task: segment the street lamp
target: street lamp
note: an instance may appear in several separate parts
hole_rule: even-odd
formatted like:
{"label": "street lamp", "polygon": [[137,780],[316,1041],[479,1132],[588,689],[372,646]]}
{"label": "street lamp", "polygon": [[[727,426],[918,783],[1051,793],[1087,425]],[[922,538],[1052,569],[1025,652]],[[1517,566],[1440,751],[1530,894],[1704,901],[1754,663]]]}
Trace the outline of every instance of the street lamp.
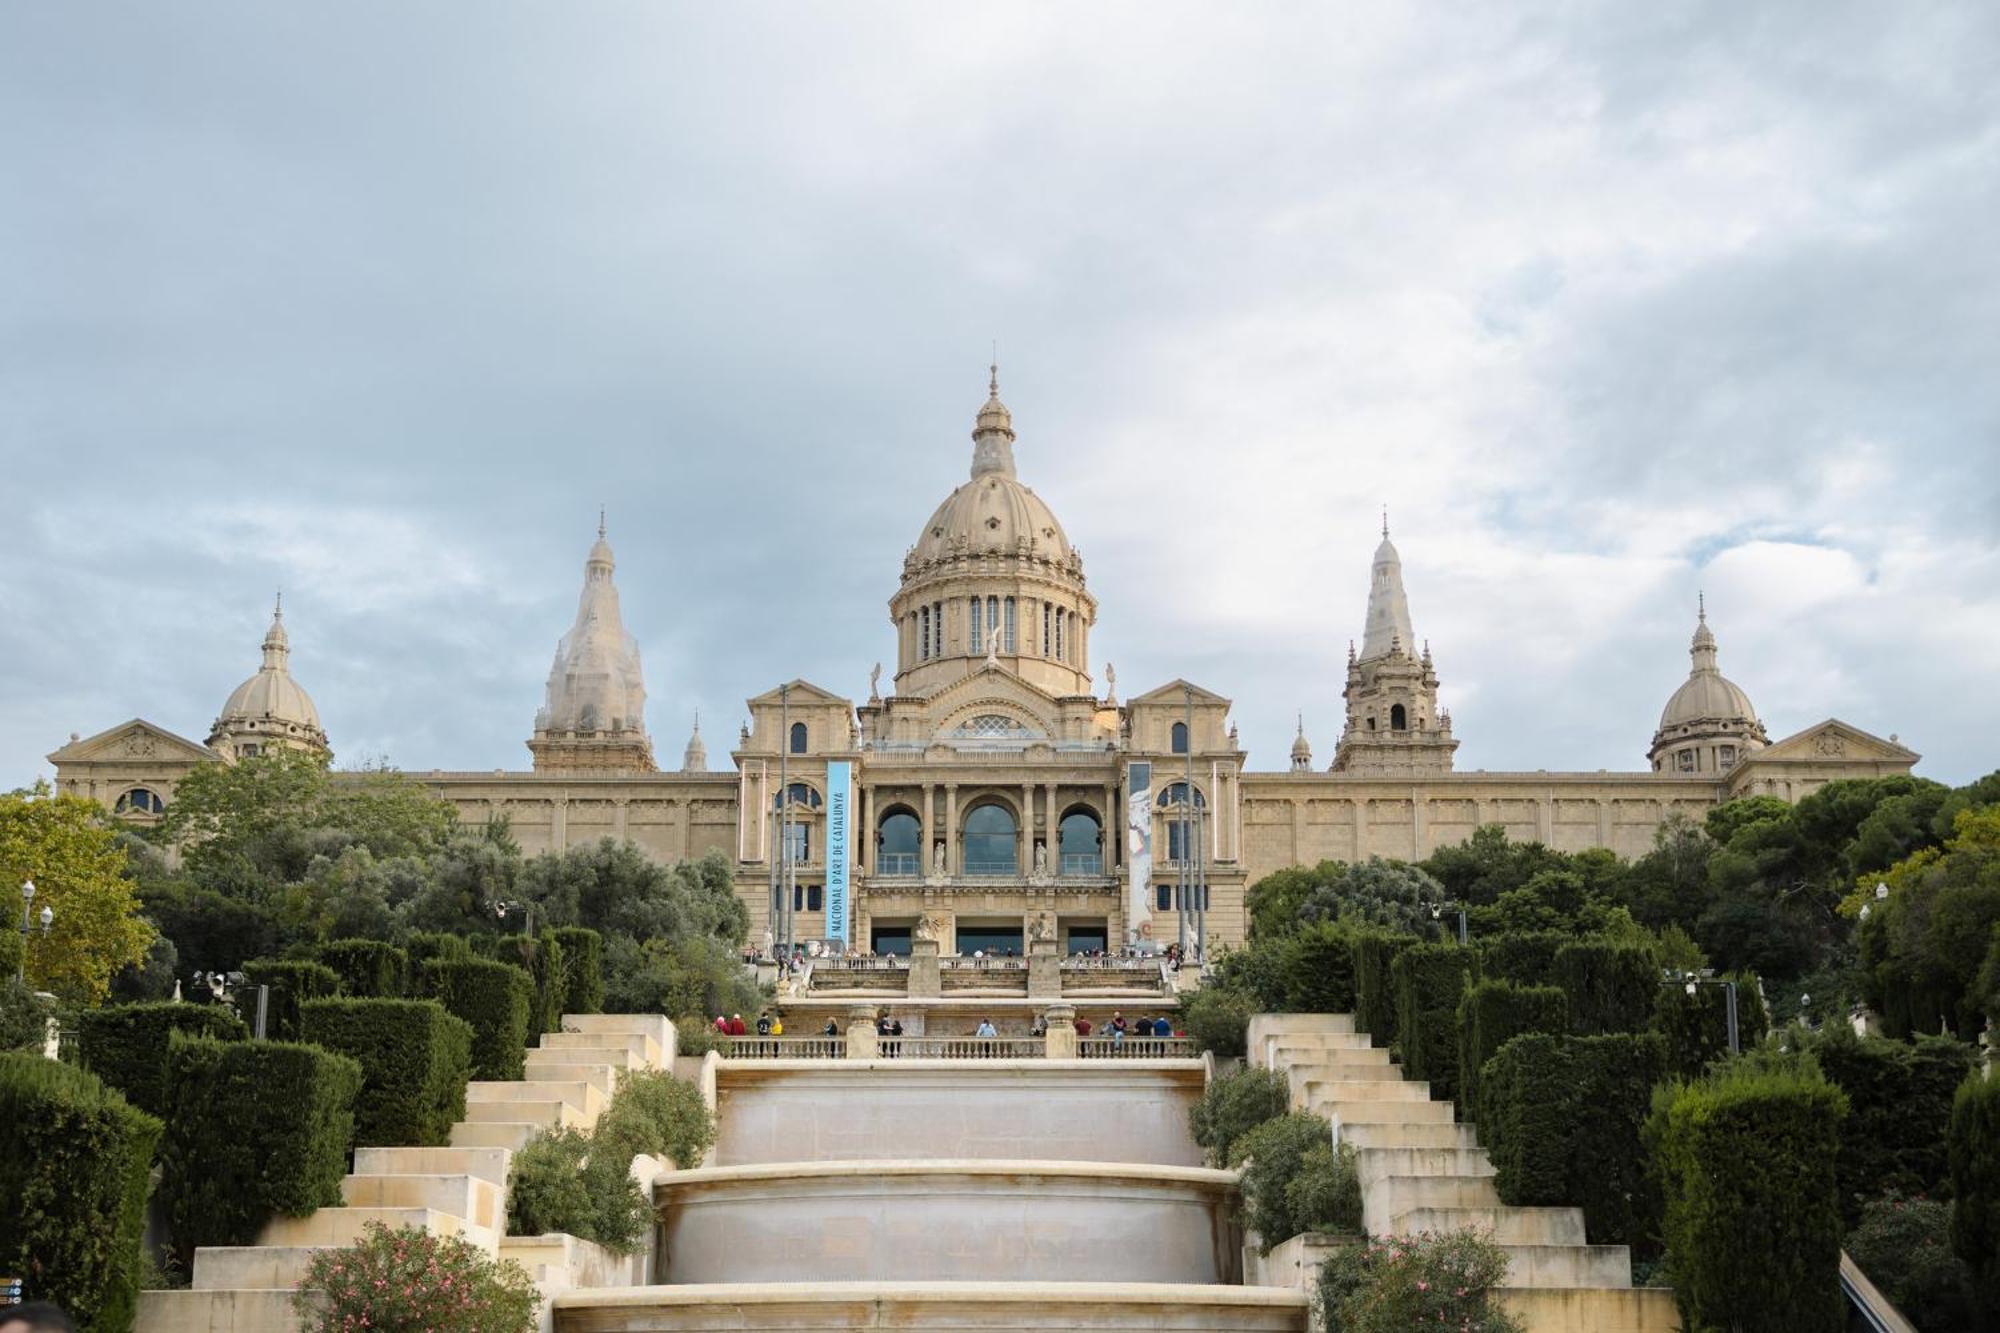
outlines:
{"label": "street lamp", "polygon": [[55,916],[52,906],[45,904],[37,917],[33,912],[33,904],[38,889],[30,878],[22,884],[23,914],[19,932],[22,937],[22,948],[17,971],[17,981],[25,985],[25,963],[28,942],[33,932],[33,921],[39,920],[41,932],[45,937],[49,932]]}
{"label": "street lamp", "polygon": [[[1689,971],[1681,976],[1686,996],[1693,999],[1702,985],[1718,985],[1724,987],[1726,999],[1726,1023],[1728,1048],[1732,1054],[1740,1053],[1737,983],[1729,979],[1715,979],[1709,974],[1698,975]],[[1663,979],[1663,984],[1671,984],[1676,978],[1669,971]]]}
{"label": "street lamp", "polygon": [[1433,921],[1441,921],[1442,913],[1447,905],[1453,906],[1456,913],[1456,919],[1458,942],[1461,946],[1466,945],[1468,941],[1467,916],[1463,905],[1435,903],[1429,905]]}

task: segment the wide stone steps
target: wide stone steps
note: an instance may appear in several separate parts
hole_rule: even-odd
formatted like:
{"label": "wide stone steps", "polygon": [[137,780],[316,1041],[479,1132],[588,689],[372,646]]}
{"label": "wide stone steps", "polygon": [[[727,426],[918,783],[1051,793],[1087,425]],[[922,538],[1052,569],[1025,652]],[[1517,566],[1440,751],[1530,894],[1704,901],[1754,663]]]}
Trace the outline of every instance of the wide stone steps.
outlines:
{"label": "wide stone steps", "polygon": [[1249,1044],[1252,1062],[1284,1074],[1295,1104],[1330,1119],[1337,1139],[1355,1148],[1365,1230],[1376,1236],[1401,1236],[1471,1229],[1487,1233],[1506,1255],[1509,1267],[1500,1285],[1499,1300],[1533,1333],[1666,1333],[1679,1327],[1672,1294],[1664,1288],[1633,1289],[1628,1247],[1589,1244],[1579,1208],[1506,1206],[1497,1194],[1495,1170],[1472,1126],[1457,1124],[1452,1104],[1431,1099],[1428,1084],[1404,1079],[1385,1051],[1369,1046],[1367,1037],[1322,1015],[1260,1015],[1252,1020]]}
{"label": "wide stone steps", "polygon": [[[353,1173],[342,1180],[343,1206],[323,1208],[304,1218],[273,1218],[254,1246],[197,1248],[189,1290],[142,1292],[135,1327],[138,1333],[264,1333],[298,1326],[292,1298],[315,1254],[358,1240],[370,1222],[423,1228],[435,1234],[460,1236],[492,1255],[505,1246],[506,1192],[512,1153],[549,1126],[591,1127],[625,1073],[644,1068],[671,1068],[675,1045],[671,1022],[653,1015],[569,1015],[562,1033],[545,1034],[528,1056],[525,1079],[468,1084],[466,1119],[453,1126],[448,1147],[358,1147]],[[606,1280],[601,1259],[581,1280],[570,1268],[571,1248],[541,1246],[533,1275],[546,1295]]]}

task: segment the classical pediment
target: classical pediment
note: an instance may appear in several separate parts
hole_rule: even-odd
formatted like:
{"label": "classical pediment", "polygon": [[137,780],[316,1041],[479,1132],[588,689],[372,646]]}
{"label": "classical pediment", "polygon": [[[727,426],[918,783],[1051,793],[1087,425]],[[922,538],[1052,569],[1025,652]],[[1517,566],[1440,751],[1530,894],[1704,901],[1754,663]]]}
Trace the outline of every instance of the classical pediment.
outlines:
{"label": "classical pediment", "polygon": [[1000,666],[986,666],[943,688],[923,702],[938,739],[981,736],[991,739],[1011,738],[1024,742],[1034,739],[1046,740],[1054,733],[1060,705],[1054,696]]}
{"label": "classical pediment", "polygon": [[1191,698],[1195,705],[1231,707],[1231,700],[1178,677],[1172,681],[1129,700],[1128,707],[1164,705],[1182,706]]}
{"label": "classical pediment", "polygon": [[195,763],[215,761],[222,757],[209,748],[142,719],[135,718],[89,737],[72,741],[47,756],[48,761],[59,766],[106,762],[166,762]]}
{"label": "classical pediment", "polygon": [[787,686],[774,688],[746,701],[753,710],[763,706],[778,707],[782,703],[781,690],[788,691],[790,705],[797,706],[830,705],[852,708],[850,700],[801,679],[793,679]]}
{"label": "classical pediment", "polygon": [[1829,763],[1850,762],[1915,764],[1921,756],[1894,741],[1883,739],[1836,719],[1828,719],[1751,753],[1747,758],[1751,763]]}

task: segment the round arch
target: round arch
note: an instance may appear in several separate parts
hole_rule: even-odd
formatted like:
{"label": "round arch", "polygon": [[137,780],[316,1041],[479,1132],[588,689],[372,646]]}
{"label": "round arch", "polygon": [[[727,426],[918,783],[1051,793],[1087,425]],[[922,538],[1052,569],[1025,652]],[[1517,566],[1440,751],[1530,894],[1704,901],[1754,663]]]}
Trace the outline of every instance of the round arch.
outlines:
{"label": "round arch", "polygon": [[1019,820],[1012,806],[1000,798],[987,796],[972,806],[963,817],[961,839],[965,873],[969,875],[1013,875],[1019,872]]}

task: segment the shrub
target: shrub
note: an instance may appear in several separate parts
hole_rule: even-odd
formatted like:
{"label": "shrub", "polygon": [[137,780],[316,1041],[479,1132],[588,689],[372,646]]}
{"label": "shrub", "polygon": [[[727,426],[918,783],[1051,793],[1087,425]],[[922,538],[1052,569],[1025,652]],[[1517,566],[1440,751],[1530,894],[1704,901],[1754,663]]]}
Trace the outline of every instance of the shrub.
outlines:
{"label": "shrub", "polygon": [[538,1235],[562,1231],[621,1253],[632,1251],[645,1234],[652,1213],[636,1181],[630,1175],[631,1154],[622,1154],[600,1135],[589,1135],[566,1127],[539,1132],[513,1159],[508,1192],[508,1234]]}
{"label": "shrub", "polygon": [[559,927],[552,934],[561,945],[569,962],[567,992],[560,1011],[566,1014],[584,1014],[601,1012],[603,1006],[604,986],[602,967],[602,937],[597,931],[582,927]]}
{"label": "shrub", "polygon": [[1478,1115],[1479,1080],[1485,1063],[1511,1038],[1532,1031],[1559,1035],[1567,1031],[1567,1001],[1563,991],[1553,986],[1527,986],[1499,980],[1474,981],[1464,992],[1458,1017],[1459,1058],[1459,1092],[1467,1118]]}
{"label": "shrub", "polygon": [[1237,1143],[1254,1127],[1285,1114],[1289,1107],[1289,1089],[1285,1076],[1269,1069],[1246,1067],[1214,1077],[1190,1112],[1190,1132],[1195,1142],[1206,1150],[1210,1162],[1217,1167],[1234,1166],[1238,1158]]}
{"label": "shrub", "polygon": [[1351,1013],[1355,1005],[1354,966],[1352,931],[1334,922],[1309,922],[1278,945],[1285,1012]]}
{"label": "shrub", "polygon": [[473,1025],[472,1076],[482,1080],[518,1080],[523,1076],[526,1043],[534,997],[534,979],[520,968],[501,962],[476,959],[460,961],[435,961],[426,965],[422,973],[425,990],[449,1011]]}
{"label": "shrub", "polygon": [[1976,1327],[1969,1269],[1950,1246],[1951,1206],[1944,1202],[1892,1194],[1866,1203],[1859,1211],[1859,1224],[1847,1233],[1844,1249],[1887,1299],[1919,1329],[1963,1329]]}
{"label": "shrub", "polygon": [[729,1040],[713,1029],[712,1018],[705,1018],[698,1014],[688,1014],[673,1020],[676,1039],[676,1054],[683,1056],[703,1056],[712,1051],[729,1052]]}
{"label": "shrub", "polygon": [[406,952],[382,941],[370,939],[343,939],[329,942],[318,949],[319,960],[339,975],[343,993],[355,997],[396,998],[407,994],[410,980],[410,958]]}
{"label": "shrub", "polygon": [[434,1235],[417,1228],[392,1229],[370,1222],[363,1238],[348,1247],[315,1252],[295,1300],[304,1333],[343,1333],[361,1327],[390,1333],[534,1333],[541,1299],[529,1275],[514,1262],[492,1258],[461,1237]]}
{"label": "shrub", "polygon": [[1969,1077],[1956,1092],[1947,1134],[1950,1176],[1954,1201],[1950,1233],[1954,1250],[1972,1269],[1976,1298],[1989,1321],[2000,1321],[2000,1075],[1990,1073]]}
{"label": "shrub", "polygon": [[1331,1122],[1311,1113],[1297,1112],[1274,1118],[1252,1128],[1234,1146],[1243,1163],[1240,1186],[1244,1202],[1246,1226],[1258,1233],[1262,1253],[1301,1232],[1312,1219],[1302,1218],[1293,1212],[1294,1199],[1286,1187],[1301,1174],[1306,1154],[1315,1146],[1332,1144]]}
{"label": "shrub", "polygon": [[1394,1046],[1398,1035],[1395,993],[1392,971],[1393,963],[1400,953],[1419,942],[1415,935],[1397,935],[1380,932],[1361,932],[1354,937],[1351,946],[1354,957],[1357,1026],[1370,1035],[1372,1044],[1379,1047]]}
{"label": "shrub", "polygon": [[1583,1209],[1587,1232],[1596,1243],[1626,1244],[1642,1255],[1657,1252],[1658,1189],[1649,1178],[1643,1132],[1651,1107],[1653,1088],[1665,1071],[1665,1043],[1655,1034],[1611,1034],[1585,1038],[1539,1033],[1519,1036],[1504,1044],[1482,1071],[1478,1112],[1481,1135],[1497,1172],[1495,1186],[1504,1201],[1513,1206],[1568,1205]]}
{"label": "shrub", "polygon": [[641,1153],[669,1160],[682,1170],[697,1167],[716,1139],[717,1123],[697,1087],[665,1071],[645,1070],[626,1073],[596,1123],[593,1135],[600,1148],[615,1148],[628,1166],[631,1158]]}
{"label": "shrub", "polygon": [[1443,1328],[1458,1333],[1521,1333],[1522,1324],[1492,1303],[1491,1292],[1508,1270],[1508,1256],[1484,1234],[1464,1231],[1379,1239],[1338,1249],[1321,1268],[1316,1299],[1327,1333],[1404,1333],[1415,1328]]}
{"label": "shrub", "polygon": [[1412,1078],[1429,1081],[1433,1095],[1446,1100],[1457,1097],[1457,1019],[1459,1002],[1477,957],[1469,947],[1452,944],[1417,944],[1401,951],[1390,969],[1395,984],[1397,1044],[1406,1073]]}
{"label": "shrub", "polygon": [[[1729,1054],[1727,1038],[1727,993],[1722,985],[1702,983],[1690,997],[1681,985],[1660,984],[1656,988],[1653,1027],[1667,1039],[1670,1070],[1689,1080],[1701,1076],[1711,1063]],[[1767,1029],[1766,1013],[1753,978],[1743,973],[1727,979],[1737,981],[1739,1048],[1747,1051],[1761,1041]]]}
{"label": "shrub", "polygon": [[1807,1044],[1824,1075],[1847,1095],[1850,1107],[1839,1148],[1838,1173],[1844,1218],[1850,1226],[1858,1222],[1864,1205],[1884,1194],[1925,1195],[1941,1192],[1947,1176],[1946,1132],[1956,1090],[1972,1070],[1975,1052],[1953,1038],[1930,1036],[1908,1043],[1858,1037],[1847,1025],[1836,1025]]}
{"label": "shrub", "polygon": [[339,991],[339,977],[330,967],[311,961],[263,959],[246,962],[241,966],[246,982],[236,991],[235,1000],[238,1012],[244,1023],[254,1031],[259,985],[269,986],[270,990],[265,1036],[271,1040],[298,1040],[300,1005],[306,1001],[337,995]]}
{"label": "shrub", "polygon": [[1555,957],[1558,951],[1573,940],[1573,936],[1557,931],[1534,931],[1530,932],[1508,932],[1478,941],[1481,975],[1490,979],[1509,981],[1522,986],[1556,985]]}
{"label": "shrub", "polygon": [[109,1006],[83,1012],[78,1019],[82,1064],[123,1094],[131,1104],[153,1115],[166,1115],[166,1070],[170,1032],[237,1041],[248,1036],[247,1028],[231,1010],[218,1005],[169,1002]]}
{"label": "shrub", "polygon": [[306,1216],[319,1207],[339,1204],[363,1070],[355,1060],[314,1046],[283,1042],[221,1041],[175,1033],[166,1056],[166,1135],[161,1147],[162,1187],[175,1254],[185,1270],[199,1245],[250,1245],[273,1215]]}
{"label": "shrub", "polygon": [[10,973],[0,978],[0,1051],[29,1050],[39,1054],[46,1040],[48,1019],[54,1014],[54,1005]]}
{"label": "shrub", "polygon": [[363,1084],[354,1126],[355,1141],[369,1146],[436,1146],[446,1144],[452,1124],[464,1117],[472,1032],[470,1026],[431,1001],[383,999],[322,999],[302,1005],[302,1030],[307,1041],[353,1058],[361,1067]]}
{"label": "shrub", "polygon": [[1557,951],[1553,963],[1555,981],[1568,994],[1571,1028],[1578,1035],[1647,1031],[1661,984],[1658,956],[1649,948],[1602,939],[1587,939],[1569,943]]}
{"label": "shrub", "polygon": [[424,965],[436,960],[463,961],[473,957],[472,951],[465,937],[447,932],[412,932],[404,939],[404,948],[412,966],[411,981],[413,986]]}
{"label": "shrub", "polygon": [[1355,1150],[1351,1145],[1322,1142],[1307,1149],[1300,1159],[1298,1173],[1285,1185],[1286,1205],[1298,1231],[1360,1233],[1363,1226],[1363,1204],[1358,1175]]}
{"label": "shrub", "polygon": [[1646,1132],[1664,1195],[1663,1231],[1671,1280],[1685,1323],[1694,1328],[1754,1328],[1763,1333],[1832,1333],[1843,1325],[1838,1279],[1841,1225],[1834,1154],[1847,1099],[1808,1063],[1789,1068],[1747,1063],[1692,1083],[1674,1081],[1657,1088]]}
{"label": "shrub", "polygon": [[567,990],[567,963],[561,947],[551,931],[545,930],[538,936],[514,935],[498,937],[494,953],[495,961],[511,964],[528,973],[534,982],[528,1021],[529,1035],[560,1030],[563,1003]]}
{"label": "shrub", "polygon": [[162,1129],[160,1120],[133,1107],[94,1074],[29,1053],[0,1053],[0,1271],[23,1278],[25,1297],[58,1302],[82,1327],[120,1333],[132,1326],[140,1275],[140,1251],[151,1163]]}
{"label": "shrub", "polygon": [[1200,1048],[1222,1058],[1241,1058],[1246,1054],[1248,1024],[1255,1010],[1253,997],[1238,989],[1210,983],[1200,987],[1184,998],[1182,1008],[1185,1030]]}

